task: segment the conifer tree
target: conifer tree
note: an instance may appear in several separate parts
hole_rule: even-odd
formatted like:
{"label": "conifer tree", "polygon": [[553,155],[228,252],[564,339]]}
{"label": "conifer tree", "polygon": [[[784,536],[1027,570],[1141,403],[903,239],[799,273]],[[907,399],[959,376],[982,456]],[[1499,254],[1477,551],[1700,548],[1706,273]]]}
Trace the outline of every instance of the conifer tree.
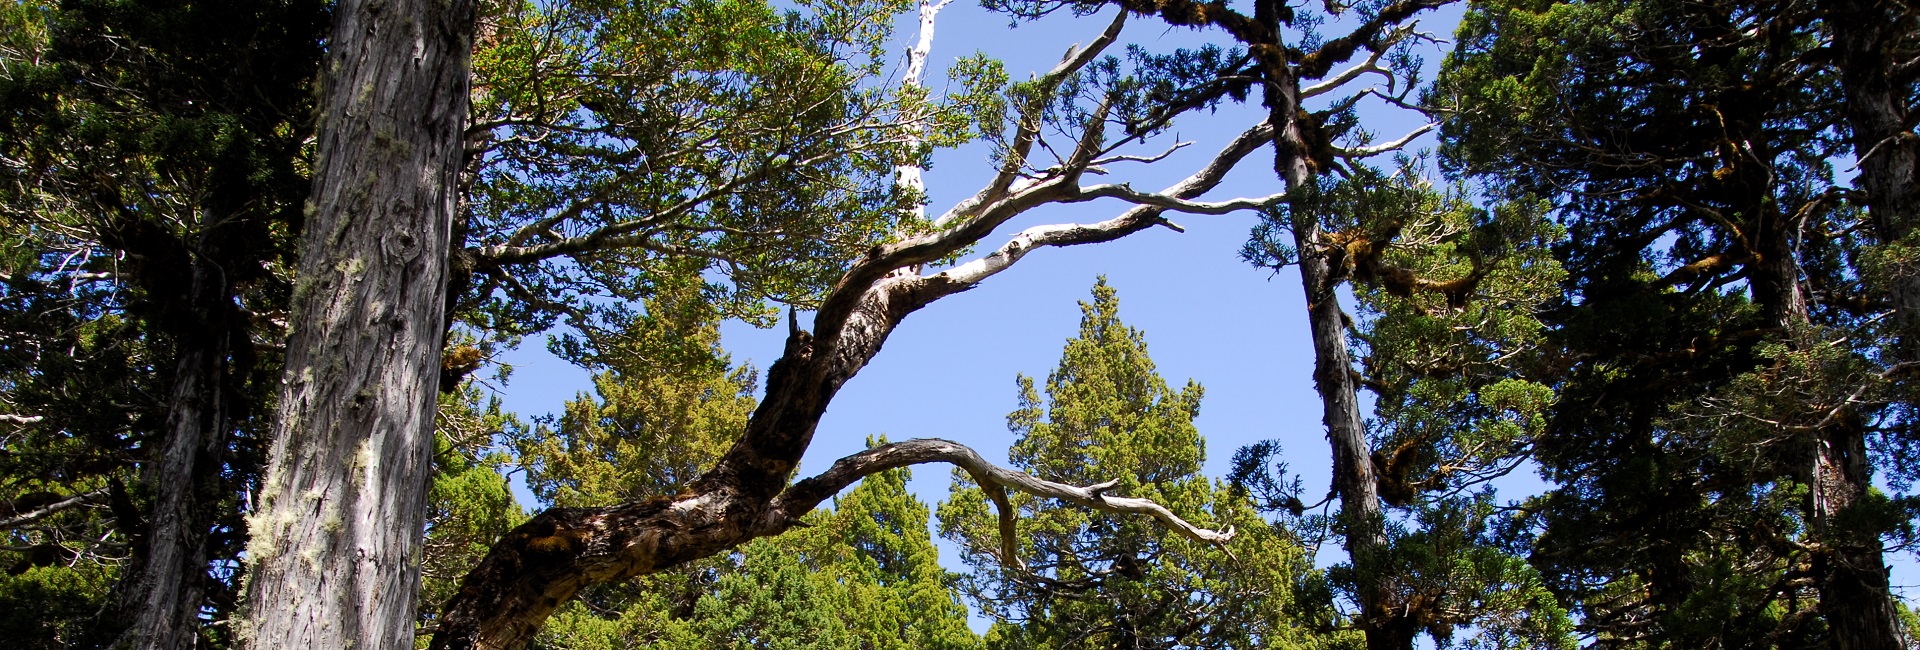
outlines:
{"label": "conifer tree", "polygon": [[1200,475],[1205,444],[1194,425],[1203,389],[1191,380],[1176,392],[1157,375],[1142,334],[1119,321],[1117,295],[1103,277],[1093,286],[1091,302],[1083,302],[1078,335],[1067,342],[1057,368],[1047,376],[1044,401],[1031,378],[1018,377],[1020,407],[1007,417],[1017,440],[1010,454],[1012,465],[1047,480],[1086,484],[1107,482],[1111,494],[1150,498],[1192,520],[1243,531],[1231,551],[1186,540],[1146,521],[1094,513],[1019,493],[1008,498],[1020,514],[1011,545],[989,507],[989,495],[965,474],[956,471],[954,497],[940,507],[941,534],[957,542],[972,572],[962,583],[969,597],[996,620],[986,642],[996,648],[1176,648],[1309,647],[1326,640],[1308,631],[1309,622],[1297,617],[1294,588],[1310,571],[1298,542],[1261,521],[1246,496]]}
{"label": "conifer tree", "polygon": [[1446,162],[1504,194],[1542,196],[1572,237],[1556,252],[1569,271],[1559,305],[1549,313],[1561,396],[1536,449],[1558,489],[1531,507],[1527,533],[1536,563],[1575,608],[1588,632],[1613,642],[1686,645],[1832,644],[1836,647],[1893,648],[1903,645],[1883,560],[1883,536],[1910,526],[1910,505],[1870,486],[1888,448],[1898,446],[1903,397],[1886,389],[1901,373],[1887,324],[1900,320],[1874,292],[1871,235],[1854,190],[1841,183],[1832,161],[1847,150],[1835,109],[1845,104],[1823,15],[1797,3],[1487,3],[1469,12],[1435,98],[1457,112],[1444,133]]}

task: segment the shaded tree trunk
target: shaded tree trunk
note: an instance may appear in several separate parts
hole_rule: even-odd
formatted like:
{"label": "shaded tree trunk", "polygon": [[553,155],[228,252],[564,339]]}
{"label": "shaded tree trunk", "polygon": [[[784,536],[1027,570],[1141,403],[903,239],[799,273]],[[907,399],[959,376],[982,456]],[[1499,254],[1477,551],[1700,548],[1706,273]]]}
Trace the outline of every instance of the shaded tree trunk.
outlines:
{"label": "shaded tree trunk", "polygon": [[[1910,8],[1875,0],[1834,0],[1827,7],[1840,69],[1844,114],[1859,167],[1858,186],[1865,191],[1865,202],[1880,243],[1920,247],[1920,241],[1910,241],[1920,223],[1920,137],[1914,133],[1915,76],[1920,73],[1909,59],[1902,65],[1902,56],[1912,57],[1920,21]],[[1887,289],[1899,324],[1902,360],[1920,359],[1920,269],[1898,269]]]}
{"label": "shaded tree trunk", "polygon": [[160,440],[142,471],[142,480],[152,500],[140,531],[130,580],[121,586],[121,608],[131,620],[122,645],[147,649],[170,650],[194,647],[198,638],[200,609],[207,585],[210,553],[206,543],[224,493],[222,468],[232,430],[229,356],[235,332],[231,289],[221,269],[201,256],[194,256],[186,304],[179,306],[174,382],[168,398],[168,412]]}
{"label": "shaded tree trunk", "polygon": [[315,170],[290,323],[285,382],[274,424],[271,460],[251,524],[249,618],[245,634],[255,648],[409,648],[413,646],[415,608],[440,354],[444,339],[449,237],[467,106],[474,5],[469,0],[345,0],[336,7],[319,116]]}
{"label": "shaded tree trunk", "polygon": [[[1889,585],[1879,530],[1856,530],[1841,524],[1846,510],[1866,497],[1871,485],[1871,466],[1867,460],[1866,431],[1857,417],[1845,412],[1820,426],[1812,433],[1808,513],[1810,537],[1819,543],[1812,562],[1820,594],[1819,609],[1828,624],[1835,647],[1851,650],[1894,650],[1906,648]],[[1758,216],[1753,232],[1754,258],[1747,268],[1752,294],[1772,324],[1794,348],[1805,349],[1822,344],[1816,340],[1792,235],[1798,224],[1770,201],[1757,200],[1748,209]]]}
{"label": "shaded tree trunk", "polygon": [[[1861,173],[1858,178],[1875,231],[1883,245],[1915,246],[1914,233],[1920,218],[1920,139],[1912,132],[1913,81],[1896,79],[1897,47],[1912,47],[1917,20],[1909,8],[1873,0],[1835,0],[1827,8],[1840,70],[1844,112]],[[1862,428],[1854,418],[1845,418],[1821,438],[1815,480],[1814,525],[1829,546],[1815,565],[1820,574],[1821,609],[1833,631],[1835,647],[1847,649],[1891,649],[1907,647],[1890,589],[1879,532],[1838,530],[1833,520],[1868,494],[1872,472]],[[1887,296],[1894,310],[1897,359],[1904,361],[1920,359],[1920,269],[1889,269]]]}

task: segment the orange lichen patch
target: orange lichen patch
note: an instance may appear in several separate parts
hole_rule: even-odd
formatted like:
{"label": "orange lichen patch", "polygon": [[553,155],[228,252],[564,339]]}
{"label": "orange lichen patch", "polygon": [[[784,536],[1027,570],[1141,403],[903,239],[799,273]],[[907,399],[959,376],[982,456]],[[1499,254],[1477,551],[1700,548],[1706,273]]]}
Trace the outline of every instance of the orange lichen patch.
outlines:
{"label": "orange lichen patch", "polygon": [[534,538],[527,542],[526,549],[530,552],[544,554],[569,554],[577,548],[577,540],[571,536],[561,534]]}
{"label": "orange lichen patch", "polygon": [[483,352],[476,347],[468,345],[459,345],[443,352],[440,386],[441,392],[452,392],[470,374],[479,368],[483,360]]}

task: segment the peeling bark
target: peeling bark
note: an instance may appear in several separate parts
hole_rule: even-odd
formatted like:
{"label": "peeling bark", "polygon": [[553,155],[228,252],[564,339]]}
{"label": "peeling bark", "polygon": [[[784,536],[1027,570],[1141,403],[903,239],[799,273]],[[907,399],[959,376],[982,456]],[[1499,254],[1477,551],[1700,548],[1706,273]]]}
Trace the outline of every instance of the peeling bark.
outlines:
{"label": "peeling bark", "polygon": [[273,429],[274,443],[257,510],[251,519],[249,619],[240,633],[253,648],[412,648],[421,541],[446,303],[449,238],[466,113],[474,5],[468,0],[345,0],[337,6],[328,50],[313,186],[293,302],[284,386]]}

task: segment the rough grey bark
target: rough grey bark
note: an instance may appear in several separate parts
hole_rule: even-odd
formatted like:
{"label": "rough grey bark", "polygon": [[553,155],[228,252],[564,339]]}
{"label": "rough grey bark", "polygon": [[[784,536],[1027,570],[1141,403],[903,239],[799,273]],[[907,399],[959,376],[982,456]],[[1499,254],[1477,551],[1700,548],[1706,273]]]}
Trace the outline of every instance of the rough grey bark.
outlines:
{"label": "rough grey bark", "polygon": [[[1300,194],[1294,200],[1296,218],[1292,227],[1306,301],[1315,361],[1313,379],[1321,399],[1332,455],[1333,490],[1339,497],[1347,529],[1343,542],[1355,570],[1368,648],[1372,650],[1410,650],[1417,631],[1405,609],[1395,607],[1390,585],[1391,578],[1380,565],[1388,551],[1377,473],[1358,402],[1355,371],[1347,343],[1347,321],[1336,292],[1345,274],[1335,258],[1340,249],[1328,241],[1327,234],[1314,217],[1318,211],[1310,205],[1317,175],[1298,119],[1292,119],[1276,141],[1276,171]],[[1298,113],[1298,82],[1290,78],[1291,83],[1269,88],[1269,102],[1275,115]]]}
{"label": "rough grey bark", "polygon": [[469,0],[343,0],[334,11],[317,134],[317,158],[290,323],[285,382],[273,428],[275,444],[251,526],[248,620],[241,632],[254,648],[409,648],[413,646],[419,551],[430,467],[433,417],[444,328],[449,238],[467,104],[474,6]]}

